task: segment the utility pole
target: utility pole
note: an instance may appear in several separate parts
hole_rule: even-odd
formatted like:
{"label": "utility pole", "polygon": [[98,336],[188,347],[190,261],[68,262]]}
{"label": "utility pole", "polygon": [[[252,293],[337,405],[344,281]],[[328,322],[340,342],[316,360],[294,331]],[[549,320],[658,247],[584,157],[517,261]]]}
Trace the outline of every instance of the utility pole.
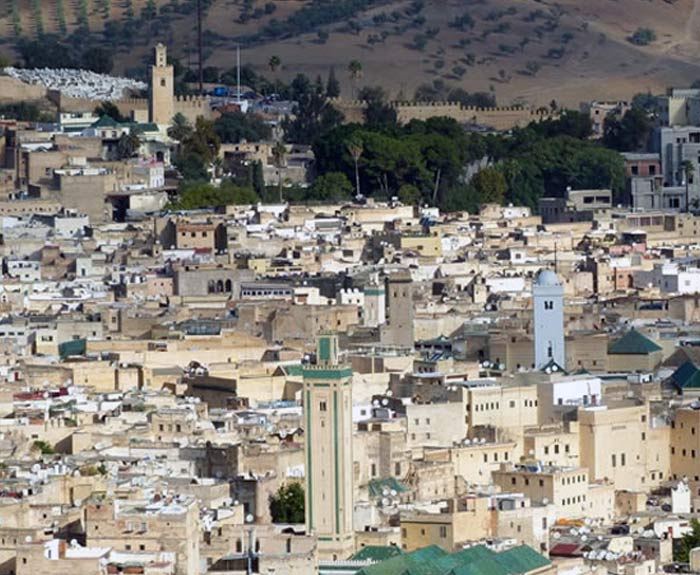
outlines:
{"label": "utility pole", "polygon": [[203,51],[202,28],[202,0],[197,0],[197,31],[198,53],[198,73],[199,91],[200,95],[204,95],[203,82]]}

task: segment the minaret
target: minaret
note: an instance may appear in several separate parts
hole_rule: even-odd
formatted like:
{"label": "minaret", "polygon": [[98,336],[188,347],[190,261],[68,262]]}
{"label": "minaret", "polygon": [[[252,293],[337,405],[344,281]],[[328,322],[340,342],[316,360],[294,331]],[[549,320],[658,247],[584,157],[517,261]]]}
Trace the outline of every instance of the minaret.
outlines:
{"label": "minaret", "polygon": [[564,304],[564,289],[555,272],[548,269],[542,269],[538,274],[533,284],[534,330],[534,341],[535,369],[542,369],[552,361],[562,368],[566,369],[566,361],[563,312]]}
{"label": "minaret", "polygon": [[175,114],[174,105],[174,71],[173,66],[167,64],[167,48],[162,43],[158,43],[155,48],[155,60],[154,64],[151,68],[151,79],[149,109],[149,117],[150,121],[159,125],[170,125]]}
{"label": "minaret", "polygon": [[352,408],[352,371],[349,366],[340,364],[337,335],[322,335],[318,338],[316,364],[306,366],[303,371],[303,391],[304,395],[306,484],[305,488],[306,532],[317,536],[319,559],[346,560],[354,551],[353,510]]}

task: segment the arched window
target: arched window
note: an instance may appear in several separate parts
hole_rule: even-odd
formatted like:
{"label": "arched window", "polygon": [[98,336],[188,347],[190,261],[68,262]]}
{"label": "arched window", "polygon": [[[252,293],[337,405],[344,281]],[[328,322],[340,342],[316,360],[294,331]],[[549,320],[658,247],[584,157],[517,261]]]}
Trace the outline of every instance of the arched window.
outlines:
{"label": "arched window", "polygon": [[232,292],[232,281],[229,279],[227,279],[225,283],[225,291],[229,293]]}
{"label": "arched window", "polygon": [[214,280],[209,280],[207,286],[207,292],[210,294],[215,292],[215,284]]}
{"label": "arched window", "polygon": [[216,292],[218,293],[222,293],[224,290],[224,285],[223,280],[218,280],[216,284]]}

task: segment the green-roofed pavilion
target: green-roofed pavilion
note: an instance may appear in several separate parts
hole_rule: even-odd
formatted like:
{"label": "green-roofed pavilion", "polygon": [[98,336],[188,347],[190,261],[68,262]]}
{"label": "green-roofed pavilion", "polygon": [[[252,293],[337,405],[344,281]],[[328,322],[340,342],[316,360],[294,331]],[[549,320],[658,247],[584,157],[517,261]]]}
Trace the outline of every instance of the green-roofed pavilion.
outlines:
{"label": "green-roofed pavilion", "polygon": [[611,372],[650,372],[656,369],[663,359],[663,349],[655,342],[632,327],[628,332],[609,347],[607,357],[608,361],[607,370]]}
{"label": "green-roofed pavilion", "polygon": [[638,355],[650,354],[662,350],[660,346],[634,328],[631,328],[625,335],[610,346],[609,350],[609,354]]}

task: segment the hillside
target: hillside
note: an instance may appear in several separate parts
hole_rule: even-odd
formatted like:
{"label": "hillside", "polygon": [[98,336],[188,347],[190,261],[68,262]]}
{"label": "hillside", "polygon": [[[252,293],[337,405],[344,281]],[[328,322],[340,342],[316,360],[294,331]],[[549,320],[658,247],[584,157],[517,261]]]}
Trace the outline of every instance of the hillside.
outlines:
{"label": "hillside", "polygon": [[[581,99],[622,99],[641,91],[662,92],[667,85],[688,85],[700,78],[700,65],[695,56],[700,48],[700,0],[442,0],[314,0],[205,0],[206,65],[226,70],[235,65],[235,46],[241,43],[243,61],[256,67],[262,73],[288,79],[300,72],[314,76],[335,67],[346,97],[351,97],[351,83],[345,70],[352,59],[362,62],[363,74],[358,85],[381,85],[394,97],[412,97],[417,86],[437,80],[470,91],[493,91],[501,104],[525,102],[542,106],[553,99],[576,106]],[[143,70],[152,44],[161,39],[185,65],[196,65],[195,0],[1,0],[0,30],[3,40],[0,51],[11,58],[18,38],[34,37],[41,32],[67,36],[82,25],[81,41],[111,41],[118,72]],[[636,45],[628,40],[638,28],[649,28],[656,38],[647,45]],[[271,55],[279,56],[282,66],[273,72],[266,68]]]}

